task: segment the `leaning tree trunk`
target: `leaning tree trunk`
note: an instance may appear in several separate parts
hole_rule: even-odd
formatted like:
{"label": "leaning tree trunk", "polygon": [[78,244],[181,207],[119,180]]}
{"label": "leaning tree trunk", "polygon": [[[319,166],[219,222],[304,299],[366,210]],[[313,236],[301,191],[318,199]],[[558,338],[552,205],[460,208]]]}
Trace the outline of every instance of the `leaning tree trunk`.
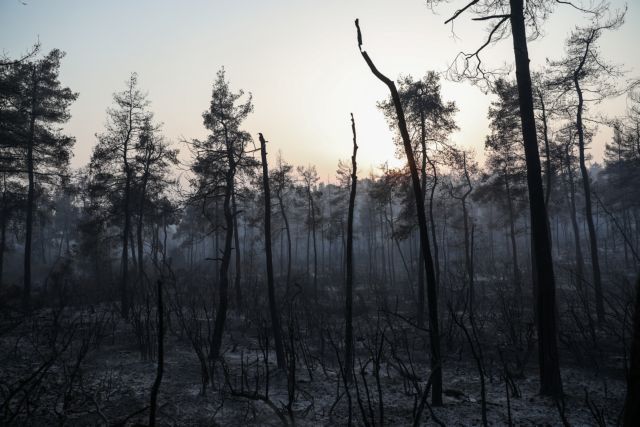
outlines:
{"label": "leaning tree trunk", "polygon": [[351,177],[351,187],[349,199],[347,223],[346,273],[346,277],[345,336],[345,378],[350,379],[352,374],[354,357],[353,352],[353,221],[357,182],[357,170],[356,155],[358,147],[357,144],[355,122],[351,113],[351,122],[353,137],[352,172]]}
{"label": "leaning tree trunk", "polygon": [[534,114],[532,86],[530,73],[523,0],[510,0],[510,20],[513,41],[522,130],[525,152],[531,221],[531,232],[533,275],[533,281],[535,289],[540,372],[541,394],[545,395],[558,396],[562,393],[562,383],[560,374],[557,341],[555,282],[551,250],[548,216],[544,201],[544,196]]}
{"label": "leaning tree trunk", "polygon": [[267,272],[268,294],[272,330],[276,352],[277,364],[279,369],[286,369],[286,361],[280,325],[279,313],[276,302],[274,280],[271,237],[271,196],[269,182],[266,143],[261,132],[259,136],[261,152],[263,175],[264,205],[264,232]]}
{"label": "leaning tree trunk", "polygon": [[358,22],[356,18],[355,24],[357,28],[358,46],[361,54],[373,74],[388,87],[395,107],[399,129],[411,175],[412,184],[414,195],[416,201],[417,217],[420,233],[420,241],[424,250],[423,258],[427,282],[427,296],[429,308],[429,333],[431,346],[432,392],[432,405],[437,406],[442,406],[442,365],[440,351],[440,342],[435,275],[435,271],[430,248],[428,231],[421,186],[412,146],[406,123],[404,112],[398,92],[394,82],[380,72],[369,57],[368,53],[361,48],[362,38]]}
{"label": "leaning tree trunk", "polygon": [[593,219],[591,196],[590,179],[585,160],[585,142],[583,122],[582,117],[584,102],[583,96],[579,81],[579,73],[577,70],[573,77],[575,87],[578,98],[578,104],[576,118],[576,123],[578,136],[579,162],[584,192],[585,202],[585,216],[588,228],[594,285],[596,309],[599,324],[604,320],[604,303],[602,291],[601,275],[598,252],[597,235]]}

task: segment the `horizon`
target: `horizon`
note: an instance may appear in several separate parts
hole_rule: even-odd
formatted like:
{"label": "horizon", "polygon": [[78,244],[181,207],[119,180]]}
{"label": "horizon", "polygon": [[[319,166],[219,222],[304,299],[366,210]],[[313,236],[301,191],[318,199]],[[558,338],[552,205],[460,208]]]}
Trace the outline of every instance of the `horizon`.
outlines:
{"label": "horizon", "polygon": [[[289,5],[283,0],[275,2],[194,2],[177,4],[170,1],[102,4],[75,1],[51,2],[37,1],[1,3],[0,37],[5,55],[15,57],[40,40],[42,54],[56,47],[67,53],[61,65],[61,82],[81,95],[71,108],[71,118],[62,129],[76,140],[71,167],[78,168],[87,165],[97,134],[102,130],[113,92],[120,91],[131,72],[137,72],[141,88],[148,93],[156,120],[163,123],[164,135],[186,156],[183,141],[206,135],[201,116],[208,104],[215,72],[225,66],[232,89],[252,92],[255,109],[244,127],[256,139],[260,131],[270,143],[270,157],[281,151],[286,161],[296,165],[315,164],[322,181],[334,182],[338,160],[349,158],[351,134],[349,113],[354,113],[360,141],[361,174],[373,172],[386,161],[394,168],[403,164],[395,155],[392,134],[376,104],[388,96],[385,86],[371,76],[358,52],[353,21],[359,17],[367,50],[383,71],[395,80],[403,74],[420,78],[429,70],[443,73],[459,51],[475,51],[485,33],[485,22],[444,26],[444,20],[454,12],[451,6],[440,7],[437,15],[421,2],[407,2],[400,7],[387,1],[329,2],[316,9],[309,0]],[[463,148],[473,148],[481,164],[483,160],[484,140],[488,132],[487,109],[492,98],[467,82],[457,83],[441,79],[443,100],[456,102],[458,130],[449,138]],[[543,37],[529,44],[533,71],[540,70],[546,58],[559,59],[564,51],[564,41],[570,30],[563,22],[579,22],[580,13],[560,4],[546,25]],[[605,58],[628,69],[631,78],[640,70],[640,58],[625,53],[630,42],[640,39],[640,8],[630,6],[623,28],[605,34],[600,42]],[[613,132],[601,125],[591,147],[594,162],[601,162],[605,144]],[[503,64],[492,59],[502,57],[511,47],[508,40],[486,49],[482,59],[496,67]],[[612,117],[624,114],[626,102],[622,96],[605,102],[596,109]],[[612,8],[622,7],[623,1],[613,1]]]}

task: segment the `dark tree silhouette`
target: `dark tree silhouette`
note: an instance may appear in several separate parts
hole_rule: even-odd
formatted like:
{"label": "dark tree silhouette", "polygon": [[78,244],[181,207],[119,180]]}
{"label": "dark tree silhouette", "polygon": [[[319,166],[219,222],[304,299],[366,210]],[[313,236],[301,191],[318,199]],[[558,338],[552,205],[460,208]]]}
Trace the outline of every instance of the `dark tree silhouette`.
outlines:
{"label": "dark tree silhouette", "polygon": [[423,251],[423,260],[426,272],[427,284],[427,295],[429,307],[429,332],[431,347],[432,389],[432,404],[438,406],[442,405],[442,363],[440,353],[440,342],[438,320],[437,297],[434,266],[429,243],[429,238],[423,195],[412,146],[405,119],[402,103],[394,82],[378,71],[366,51],[362,50],[362,38],[357,18],[355,22],[357,30],[358,47],[360,52],[372,73],[388,87],[396,110],[399,131],[402,137],[405,152],[410,171],[416,205],[418,223],[420,231],[420,240]]}
{"label": "dark tree silhouette", "polygon": [[291,173],[293,169],[291,165],[285,162],[279,154],[277,168],[271,171],[271,180],[273,183],[275,194],[278,200],[279,211],[283,221],[287,240],[287,264],[286,287],[287,293],[289,293],[291,282],[292,260],[292,243],[290,226],[284,199],[289,189],[293,188],[293,181],[291,177]]}
{"label": "dark tree silhouette", "polygon": [[[588,228],[593,282],[595,293],[595,302],[598,321],[602,324],[605,315],[602,285],[602,277],[598,249],[598,239],[594,219],[591,189],[591,179],[587,168],[585,150],[587,139],[584,121],[584,116],[586,107],[585,102],[598,102],[616,92],[610,82],[610,77],[618,74],[616,68],[606,63],[603,59],[597,47],[597,41],[605,30],[614,30],[620,27],[624,20],[624,12],[603,23],[597,21],[588,27],[576,29],[567,40],[567,57],[564,61],[552,63],[557,67],[561,68],[561,76],[555,84],[565,86],[572,86],[575,93],[575,127],[577,132],[578,156],[585,203],[585,216]],[[591,94],[585,99],[585,89]]]}
{"label": "dark tree silhouette", "polygon": [[[119,285],[121,304],[121,314],[127,319],[132,304],[129,280],[129,256],[134,254],[133,248],[129,249],[132,238],[133,193],[136,181],[136,171],[135,164],[138,153],[136,149],[140,138],[147,138],[152,115],[148,110],[149,103],[144,93],[139,89],[137,74],[132,73],[124,91],[113,94],[114,107],[107,109],[107,120],[104,132],[97,135],[98,143],[94,148],[91,159],[92,185],[102,198],[106,198],[112,209],[111,213],[121,224],[121,269]],[[145,146],[142,141],[139,146]]]}
{"label": "dark tree silhouette", "polygon": [[357,167],[356,156],[358,148],[355,121],[351,113],[351,125],[353,137],[353,150],[351,160],[351,172],[349,201],[347,221],[347,236],[346,259],[345,314],[345,377],[350,378],[352,374],[354,360],[353,349],[353,275],[354,271],[353,266],[353,232],[354,212],[357,184]]}
{"label": "dark tree silhouette", "polygon": [[222,198],[223,202],[224,228],[225,235],[219,269],[218,302],[211,342],[210,357],[214,360],[218,359],[222,343],[222,337],[226,320],[228,304],[229,270],[234,230],[233,220],[237,212],[233,211],[232,199],[235,189],[234,183],[239,164],[244,160],[246,146],[251,140],[251,136],[240,128],[242,123],[253,110],[251,95],[244,102],[239,102],[244,94],[243,90],[236,93],[231,92],[223,70],[219,71],[213,86],[212,97],[209,109],[203,113],[204,125],[211,133],[205,141],[192,140],[192,150],[195,157],[191,168],[195,176],[191,183],[195,191],[193,199],[202,203],[203,209],[208,209],[210,200]]}
{"label": "dark tree silhouette", "polygon": [[482,186],[476,194],[476,198],[497,203],[508,218],[512,263],[512,278],[515,290],[517,295],[522,295],[522,281],[518,254],[517,235],[517,220],[523,209],[522,203],[518,203],[524,196],[526,189],[526,167],[523,157],[518,95],[516,85],[501,79],[495,82],[492,92],[497,95],[497,100],[491,103],[488,114],[491,133],[485,140],[485,149],[487,156]]}
{"label": "dark tree silhouette", "polygon": [[270,314],[278,367],[281,369],[286,369],[286,362],[280,323],[279,311],[277,307],[275,292],[274,276],[273,267],[271,221],[271,195],[269,183],[269,179],[267,159],[266,142],[261,132],[259,136],[263,175],[264,207],[264,233],[266,260],[269,307]]}
{"label": "dark tree silhouette", "polygon": [[640,399],[640,276],[637,277],[635,289],[635,300],[631,341],[630,365],[627,377],[627,391],[624,408],[623,425],[626,427],[634,426],[640,418],[640,405],[637,404]]}
{"label": "dark tree silhouette", "polygon": [[62,51],[55,49],[41,59],[33,60],[27,57],[11,64],[7,73],[3,73],[2,90],[8,89],[10,102],[16,113],[8,113],[20,122],[14,122],[13,142],[18,144],[19,148],[17,154],[21,164],[14,164],[15,169],[8,170],[13,174],[26,174],[27,180],[24,263],[23,290],[23,308],[29,311],[31,304],[32,270],[32,250],[34,215],[37,209],[36,196],[36,180],[46,182],[50,177],[65,175],[74,142],[73,138],[62,135],[54,126],[65,122],[70,118],[69,109],[71,103],[77,99],[78,95],[60,84],[59,77],[60,64],[64,55]]}
{"label": "dark tree silhouette", "polygon": [[[468,10],[477,11],[480,15],[476,20],[489,20],[498,21],[492,27],[484,44],[471,54],[462,53],[458,57],[461,63],[454,71],[460,78],[468,78],[475,82],[486,83],[494,74],[483,68],[480,54],[487,46],[507,36],[504,24],[510,24],[520,108],[521,124],[527,170],[527,182],[529,197],[531,228],[533,279],[536,298],[541,391],[543,395],[559,396],[562,392],[557,343],[556,301],[556,286],[551,249],[549,222],[542,183],[541,166],[535,121],[533,101],[533,94],[528,47],[527,25],[532,29],[532,37],[537,36],[542,20],[549,14],[549,10],[557,2],[550,0],[544,0],[537,2],[528,2],[525,16],[524,0],[502,0],[498,1],[480,0],[472,0],[459,9],[445,23],[453,22]],[[430,5],[439,3],[443,0],[429,0]]]}
{"label": "dark tree silhouette", "polygon": [[[434,198],[438,184],[438,174],[434,154],[437,144],[445,143],[449,136],[457,127],[453,116],[458,111],[454,102],[444,102],[441,96],[440,76],[431,70],[420,80],[414,81],[411,75],[400,79],[398,91],[400,99],[404,109],[409,133],[416,136],[413,143],[413,149],[416,156],[416,163],[420,162],[421,184],[424,199],[426,203],[427,188],[430,187],[429,202],[429,218],[435,268],[436,285],[440,284],[440,266],[437,230],[434,215]],[[424,277],[423,269],[418,270],[418,325],[424,326],[424,304],[425,300]],[[377,105],[384,112],[391,129],[397,132],[395,107],[391,98]],[[402,139],[400,135],[396,135],[397,145],[402,146]],[[427,184],[427,176],[430,175],[431,183]],[[420,253],[424,252],[421,246]]]}

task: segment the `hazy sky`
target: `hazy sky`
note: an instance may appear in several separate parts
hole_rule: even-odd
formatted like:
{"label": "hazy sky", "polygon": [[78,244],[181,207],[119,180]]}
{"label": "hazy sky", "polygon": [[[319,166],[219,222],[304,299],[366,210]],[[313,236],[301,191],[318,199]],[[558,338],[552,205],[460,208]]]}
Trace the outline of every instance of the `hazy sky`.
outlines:
{"label": "hazy sky", "polygon": [[[281,150],[285,159],[294,164],[316,164],[323,179],[333,179],[338,159],[347,159],[351,150],[350,112],[354,112],[359,136],[359,165],[365,172],[387,160],[397,166],[390,132],[375,103],[388,95],[387,89],[370,72],[358,52],[353,19],[360,18],[365,47],[383,73],[394,78],[407,73],[419,78],[428,70],[445,71],[457,52],[474,50],[484,41],[486,24],[470,21],[467,14],[455,25],[456,38],[452,37],[452,27],[442,24],[464,0],[455,0],[433,12],[420,0],[147,0],[143,1],[35,0],[0,0],[0,47],[11,57],[26,51],[39,38],[44,52],[57,47],[67,52],[62,64],[61,81],[81,94],[72,107],[66,131],[77,138],[73,166],[82,166],[88,161],[96,134],[103,129],[106,108],[111,105],[113,91],[122,90],[130,72],[137,71],[142,88],[148,92],[157,119],[164,123],[164,134],[178,145],[179,139],[205,136],[201,115],[208,106],[215,72],[223,65],[233,88],[253,92],[255,111],[245,126],[256,138],[261,131],[270,142],[270,156]],[[491,98],[470,85],[444,81],[443,99],[456,101],[460,111],[456,117],[461,130],[452,136],[453,141],[481,152],[487,129],[487,109]],[[618,32],[604,34],[601,43],[606,58],[624,65],[632,77],[640,74],[637,45],[640,41],[640,1],[630,1],[625,25]],[[557,58],[563,53],[563,43],[570,30],[583,19],[568,6],[560,6],[545,27],[545,37],[529,44],[533,70],[542,66],[546,57]],[[484,60],[497,65],[513,61],[510,40],[486,51]],[[610,114],[621,114],[625,108],[624,97],[602,106]],[[592,150],[596,160],[601,158],[607,132],[600,132]],[[613,0],[614,7],[624,6],[624,1]]]}

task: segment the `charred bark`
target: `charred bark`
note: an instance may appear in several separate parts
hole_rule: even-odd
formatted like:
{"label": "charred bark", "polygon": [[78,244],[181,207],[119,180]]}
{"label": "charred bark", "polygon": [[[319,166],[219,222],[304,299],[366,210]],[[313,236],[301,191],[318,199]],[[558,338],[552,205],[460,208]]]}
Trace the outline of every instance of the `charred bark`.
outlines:
{"label": "charred bark", "polygon": [[271,231],[271,195],[270,191],[268,170],[266,144],[262,134],[260,132],[259,136],[261,152],[263,175],[264,207],[264,232],[267,273],[268,295],[272,330],[276,352],[277,364],[279,369],[286,369],[286,361],[280,325],[280,319],[275,296],[275,291],[272,252]]}
{"label": "charred bark", "polygon": [[423,258],[427,282],[427,296],[429,308],[429,333],[431,345],[432,393],[432,404],[436,406],[442,406],[442,370],[440,350],[440,343],[435,275],[435,271],[429,243],[429,237],[421,185],[410,137],[408,131],[403,108],[395,83],[379,71],[374,64],[366,51],[362,50],[362,38],[357,18],[355,24],[357,28],[358,46],[361,54],[373,74],[388,87],[395,107],[398,122],[398,126],[402,139],[405,152],[411,175],[412,184],[417,210],[417,217],[420,233],[420,241],[424,250]]}
{"label": "charred bark", "polygon": [[357,167],[356,156],[358,148],[356,134],[355,121],[351,113],[351,124],[353,136],[353,153],[351,158],[352,164],[351,184],[348,209],[347,226],[346,271],[346,298],[345,315],[346,319],[345,334],[345,364],[346,378],[351,378],[354,357],[353,352],[353,223],[354,211],[357,183]]}
{"label": "charred bark", "polygon": [[533,281],[535,289],[540,371],[541,395],[561,396],[562,391],[562,383],[560,374],[557,341],[555,279],[552,259],[548,217],[545,205],[541,173],[541,168],[535,124],[532,86],[529,62],[523,0],[510,0],[510,19],[513,42],[523,138],[524,143],[531,222],[531,231],[533,274]]}

